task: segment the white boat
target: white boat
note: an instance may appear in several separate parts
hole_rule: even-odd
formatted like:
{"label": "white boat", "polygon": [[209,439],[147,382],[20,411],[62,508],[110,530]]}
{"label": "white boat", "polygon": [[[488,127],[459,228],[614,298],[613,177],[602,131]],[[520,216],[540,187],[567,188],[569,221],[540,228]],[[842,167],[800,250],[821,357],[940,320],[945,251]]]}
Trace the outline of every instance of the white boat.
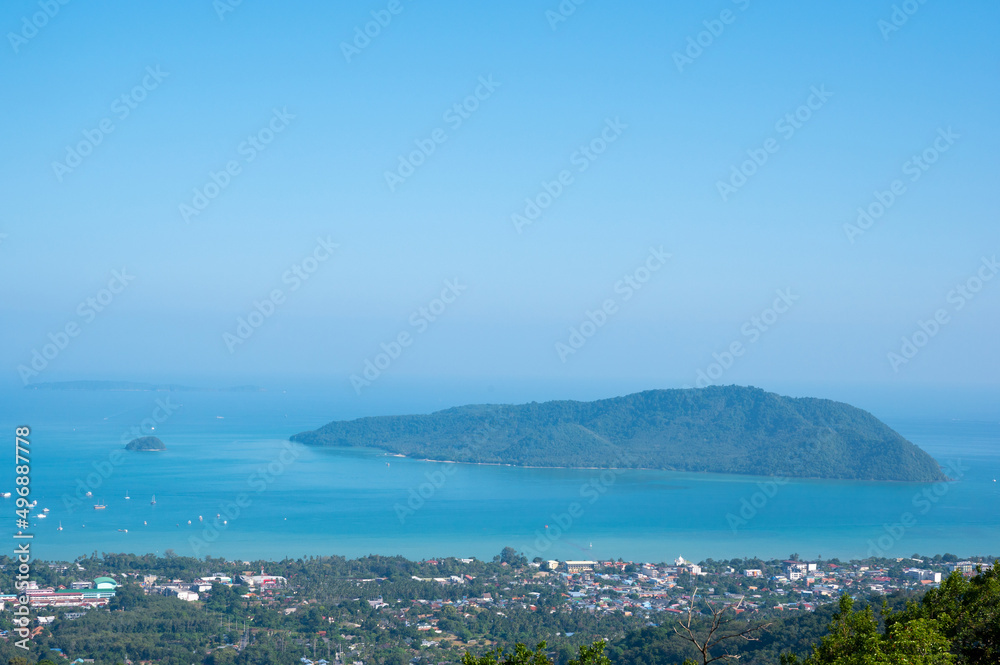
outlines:
{"label": "white boat", "polygon": [[43,509],[43,513],[47,513],[51,511],[49,510],[51,509],[45,508]]}
{"label": "white boat", "polygon": [[155,505],[156,504],[155,493],[152,497],[151,501],[151,505]]}
{"label": "white boat", "polygon": [[3,493],[2,494],[3,498],[9,498],[13,495],[12,494],[11,492],[5,492]]}
{"label": "white boat", "polygon": [[35,515],[35,518],[38,519],[42,519],[47,518],[47,515],[43,513],[42,513]]}
{"label": "white boat", "polygon": [[58,531],[62,531],[63,529],[62,525],[61,524],[61,520],[57,529]]}
{"label": "white boat", "polygon": [[125,500],[130,500],[130,497],[127,490],[126,489]]}
{"label": "white boat", "polygon": [[90,491],[88,491],[85,496],[88,497],[92,497],[92,492]]}

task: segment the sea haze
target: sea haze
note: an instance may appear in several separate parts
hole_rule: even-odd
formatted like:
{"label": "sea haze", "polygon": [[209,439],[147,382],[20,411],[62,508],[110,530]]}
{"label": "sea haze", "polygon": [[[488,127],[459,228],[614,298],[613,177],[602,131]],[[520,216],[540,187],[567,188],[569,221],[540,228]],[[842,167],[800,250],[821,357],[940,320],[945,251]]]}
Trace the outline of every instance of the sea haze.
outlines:
{"label": "sea haze", "polygon": [[[652,561],[750,556],[859,557],[871,554],[898,556],[952,552],[961,555],[1000,553],[1000,482],[1000,422],[919,418],[919,413],[885,419],[888,424],[936,458],[957,481],[939,485],[778,479],[651,471],[600,471],[428,463],[369,451],[303,447],[287,442],[287,436],[347,415],[340,392],[274,390],[263,392],[180,392],[16,391],[5,396],[4,427],[31,425],[32,496],[39,501],[33,515],[49,507],[48,518],[31,520],[38,557],[68,559],[94,552],[149,552],[250,559],[323,554],[492,557],[508,544],[531,556],[562,559],[619,558]],[[169,450],[161,453],[130,453],[122,449],[136,427],[162,438]],[[6,483],[13,488],[13,462]],[[8,501],[12,527],[15,506]]]}

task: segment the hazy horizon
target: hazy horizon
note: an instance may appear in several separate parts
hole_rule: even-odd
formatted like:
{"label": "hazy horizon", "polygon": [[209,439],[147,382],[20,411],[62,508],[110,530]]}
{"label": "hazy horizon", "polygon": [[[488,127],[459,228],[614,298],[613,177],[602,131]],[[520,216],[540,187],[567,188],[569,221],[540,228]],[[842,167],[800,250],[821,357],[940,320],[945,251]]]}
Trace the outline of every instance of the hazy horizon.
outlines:
{"label": "hazy horizon", "polygon": [[423,404],[591,398],[704,383],[752,385],[777,392],[841,399],[878,411],[920,396],[916,410],[995,417],[1000,309],[995,210],[1000,142],[995,5],[926,5],[894,27],[892,3],[775,7],[745,0],[679,6],[583,4],[554,19],[560,3],[522,2],[475,8],[459,3],[428,5],[403,1],[388,15],[385,3],[332,7],[316,3],[272,7],[243,3],[222,12],[211,2],[113,8],[69,3],[33,32],[22,24],[39,6],[21,1],[8,5],[0,22],[9,33],[0,80],[19,97],[0,133],[8,155],[0,174],[8,206],[0,224],[3,375],[0,386],[75,379],[195,382],[330,386],[365,414],[393,402]]}

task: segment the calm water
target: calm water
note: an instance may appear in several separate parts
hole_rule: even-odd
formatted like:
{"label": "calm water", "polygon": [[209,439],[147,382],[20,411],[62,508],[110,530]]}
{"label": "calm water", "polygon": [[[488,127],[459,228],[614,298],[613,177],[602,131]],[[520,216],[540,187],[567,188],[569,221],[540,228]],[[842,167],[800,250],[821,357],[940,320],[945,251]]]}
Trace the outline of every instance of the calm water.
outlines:
{"label": "calm water", "polygon": [[[792,481],[770,485],[758,478],[644,471],[613,473],[425,463],[368,452],[313,449],[288,445],[287,436],[340,417],[331,396],[318,393],[170,393],[176,411],[153,431],[169,445],[164,453],[120,453],[122,435],[152,417],[162,393],[18,391],[5,396],[0,422],[12,438],[15,424],[32,426],[32,496],[50,510],[47,519],[33,519],[36,556],[66,559],[93,552],[149,552],[251,559],[318,554],[492,557],[508,544],[529,554],[561,559],[619,557],[643,560],[726,558],[743,555],[858,557],[877,550],[891,557],[915,553],[1000,554],[1000,450],[1000,422],[898,420],[888,423],[943,464],[959,463],[961,480],[941,486],[828,481]],[[10,529],[15,532],[13,499],[2,499]],[[12,490],[13,455],[3,481]],[[899,526],[907,512],[912,515],[909,526]],[[92,509],[99,500],[108,506],[103,511]]]}

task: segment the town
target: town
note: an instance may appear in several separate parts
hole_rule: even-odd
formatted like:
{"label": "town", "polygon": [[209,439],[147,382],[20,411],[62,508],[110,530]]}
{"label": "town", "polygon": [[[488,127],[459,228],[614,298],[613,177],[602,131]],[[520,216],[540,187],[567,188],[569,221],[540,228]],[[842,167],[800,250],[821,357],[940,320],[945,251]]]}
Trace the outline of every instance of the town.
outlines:
{"label": "town", "polygon": [[[509,547],[491,561],[468,558],[443,558],[415,562],[396,557],[369,557],[350,561],[336,556],[265,562],[122,555],[82,558],[73,563],[48,563],[40,566],[45,580],[32,581],[25,593],[33,610],[31,638],[55,662],[175,663],[167,654],[175,642],[210,665],[234,663],[243,652],[259,648],[276,653],[277,662],[298,662],[308,665],[405,665],[409,663],[458,663],[465,651],[478,651],[515,640],[527,643],[546,641],[558,656],[594,639],[618,639],[647,626],[673,626],[689,612],[701,614],[700,604],[729,611],[745,620],[792,616],[832,607],[844,593],[856,598],[895,596],[915,598],[956,572],[967,578],[992,569],[988,558],[960,560],[954,555],[850,561],[801,559],[795,554],[784,560],[737,559],[648,563],[617,560],[529,560]],[[184,617],[192,628],[182,640],[160,634],[162,649],[129,650],[126,639],[118,656],[80,650],[74,625],[102,626],[119,614],[141,611],[148,616]],[[0,647],[11,641],[13,595],[0,595]],[[1,558],[4,591],[9,590],[13,566]]]}

